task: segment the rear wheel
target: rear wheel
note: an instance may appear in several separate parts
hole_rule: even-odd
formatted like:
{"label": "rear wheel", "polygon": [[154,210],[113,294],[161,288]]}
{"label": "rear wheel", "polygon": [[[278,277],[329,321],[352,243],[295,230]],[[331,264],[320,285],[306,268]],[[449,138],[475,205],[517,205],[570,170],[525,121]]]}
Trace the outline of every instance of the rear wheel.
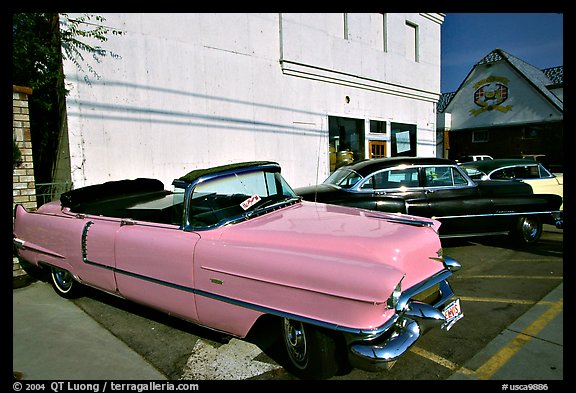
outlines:
{"label": "rear wheel", "polygon": [[512,239],[517,243],[521,245],[531,245],[537,243],[541,236],[543,231],[543,225],[541,220],[539,216],[533,215],[527,215],[519,218],[516,226],[511,233]]}
{"label": "rear wheel", "polygon": [[64,269],[53,267],[51,269],[51,274],[52,286],[56,292],[62,297],[70,299],[79,297],[81,294],[81,284],[76,281],[71,273]]}
{"label": "rear wheel", "polygon": [[338,371],[338,357],[336,341],[333,337],[317,327],[297,321],[283,318],[281,324],[282,339],[288,359],[287,367],[290,372],[302,379],[327,379],[335,375]]}

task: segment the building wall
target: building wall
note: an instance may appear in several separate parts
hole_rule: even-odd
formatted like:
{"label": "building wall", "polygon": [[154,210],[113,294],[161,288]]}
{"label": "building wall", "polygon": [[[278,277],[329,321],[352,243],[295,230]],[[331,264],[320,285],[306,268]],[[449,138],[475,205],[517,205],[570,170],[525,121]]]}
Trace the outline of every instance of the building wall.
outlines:
{"label": "building wall", "polygon": [[[472,142],[474,130],[467,130],[451,132],[449,136],[450,142],[451,159],[457,159],[465,155],[487,154],[495,158],[504,158],[529,154],[545,154],[552,169],[562,173],[564,144],[562,128],[562,124],[554,123],[553,124],[533,126],[516,126],[486,129],[487,135],[487,140],[480,142]],[[532,136],[527,130],[531,128],[536,131]]]}
{"label": "building wall", "polygon": [[563,101],[563,87],[559,88],[555,88],[549,90],[555,95],[562,101]]}
{"label": "building wall", "polygon": [[[69,153],[59,156],[68,157],[74,188],[121,178],[156,177],[168,187],[173,179],[195,168],[248,160],[273,160],[279,162],[288,181],[294,188],[323,181],[329,175],[328,116],[362,119],[368,131],[370,120],[386,121],[387,133],[373,135],[366,131],[366,138],[390,142],[391,123],[414,124],[417,130],[417,155],[436,156],[436,103],[440,94],[440,28],[444,14],[146,14],[128,13],[123,14],[102,14],[106,25],[124,31],[122,36],[111,36],[102,46],[118,55],[93,65],[100,78],[90,77],[90,84],[71,62],[65,62],[64,69],[70,93],[67,98]],[[415,25],[418,39],[415,61],[407,43]]]}
{"label": "building wall", "polygon": [[[556,122],[562,120],[562,113],[548,102],[543,95],[539,93],[505,61],[481,65],[477,65],[473,70],[452,101],[449,105],[449,110],[452,114],[451,123],[452,130],[499,126],[505,125],[509,126],[539,122]],[[499,105],[497,99],[493,99],[493,104],[490,108],[481,106],[475,103],[475,95],[482,87],[486,93],[498,94],[495,90],[497,85],[504,86],[508,97]]]}
{"label": "building wall", "polygon": [[[563,112],[513,67],[508,62],[501,60],[475,66],[447,106],[445,112],[438,116],[437,124],[439,129],[448,131],[448,147],[443,155],[454,160],[466,155],[486,154],[496,158],[503,158],[531,154],[545,154],[550,166],[563,171]],[[562,100],[563,88],[556,88],[551,92]]]}
{"label": "building wall", "polygon": [[[21,204],[26,208],[30,210],[35,210],[37,206],[36,198],[33,157],[28,104],[28,96],[32,94],[32,89],[25,87],[17,86],[13,86],[13,137],[21,153],[21,163],[17,167],[13,169],[13,208],[17,204]],[[26,274],[20,265],[17,258],[13,256],[13,277],[22,276]]]}

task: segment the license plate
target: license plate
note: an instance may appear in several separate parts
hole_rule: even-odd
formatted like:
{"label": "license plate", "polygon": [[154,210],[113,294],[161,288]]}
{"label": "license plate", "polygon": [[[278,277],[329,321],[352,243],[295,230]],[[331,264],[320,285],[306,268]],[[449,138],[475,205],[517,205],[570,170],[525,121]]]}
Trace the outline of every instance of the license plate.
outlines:
{"label": "license plate", "polygon": [[464,316],[460,303],[460,299],[456,299],[450,303],[444,308],[442,312],[446,321],[442,326],[443,330],[444,328],[448,331],[454,324]]}

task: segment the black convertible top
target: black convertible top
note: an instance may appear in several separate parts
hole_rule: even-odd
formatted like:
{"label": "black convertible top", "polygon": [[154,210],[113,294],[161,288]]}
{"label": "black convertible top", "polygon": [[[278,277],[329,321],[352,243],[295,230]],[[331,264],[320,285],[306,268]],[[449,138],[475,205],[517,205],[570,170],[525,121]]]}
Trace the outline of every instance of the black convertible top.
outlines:
{"label": "black convertible top", "polygon": [[69,191],[61,194],[60,201],[63,207],[70,207],[72,210],[77,211],[82,208],[81,205],[100,202],[107,199],[114,198],[121,198],[130,195],[148,193],[158,193],[164,191],[164,185],[160,180],[147,178],[137,178],[139,179],[128,180],[110,181],[105,183],[87,186]]}
{"label": "black convertible top", "polygon": [[[83,212],[92,209],[93,205],[98,205],[109,204],[112,199],[118,200],[132,197],[140,199],[148,197],[153,198],[167,193],[161,180],[146,178],[136,178],[138,179],[128,180],[110,181],[105,183],[87,186],[66,192],[61,195],[60,200],[63,207],[68,207],[77,212]],[[203,169],[198,169],[194,170],[174,181],[174,183],[192,183],[203,176],[236,171],[261,166],[271,167],[280,172],[280,167],[278,163],[270,161],[252,161],[229,164]]]}
{"label": "black convertible top", "polygon": [[269,161],[253,161],[249,162],[243,162],[230,164],[208,168],[202,169],[198,169],[194,170],[183,176],[175,180],[176,181],[188,183],[192,183],[202,176],[210,175],[225,172],[238,170],[256,166],[277,166],[279,169],[279,164],[275,162]]}

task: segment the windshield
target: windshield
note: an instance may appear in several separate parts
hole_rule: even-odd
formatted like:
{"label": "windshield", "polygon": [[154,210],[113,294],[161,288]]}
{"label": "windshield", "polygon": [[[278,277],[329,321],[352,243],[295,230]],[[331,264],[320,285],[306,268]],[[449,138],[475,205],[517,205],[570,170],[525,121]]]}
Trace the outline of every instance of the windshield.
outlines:
{"label": "windshield", "polygon": [[279,172],[259,170],[255,171],[229,175],[208,180],[198,183],[193,189],[188,208],[188,223],[195,228],[206,228],[225,224],[235,220],[247,218],[255,212],[270,206],[295,200],[298,198]]}
{"label": "windshield", "polygon": [[340,168],[331,174],[323,183],[336,186],[343,188],[351,188],[360,181],[363,177],[356,172],[347,168]]}

